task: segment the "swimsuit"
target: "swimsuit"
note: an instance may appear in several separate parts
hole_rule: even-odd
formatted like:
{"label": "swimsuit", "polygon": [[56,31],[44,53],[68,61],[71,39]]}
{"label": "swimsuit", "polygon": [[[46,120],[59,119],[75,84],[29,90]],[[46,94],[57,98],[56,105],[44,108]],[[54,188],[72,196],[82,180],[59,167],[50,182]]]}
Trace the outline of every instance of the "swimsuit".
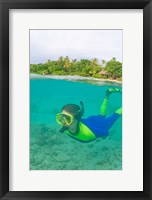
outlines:
{"label": "swimsuit", "polygon": [[109,133],[109,129],[111,128],[114,123],[121,115],[115,113],[108,117],[101,115],[97,115],[91,116],[85,119],[81,119],[79,122],[78,127],[77,134],[75,135],[71,133],[67,130],[65,132],[70,136],[73,138],[82,142],[88,142],[94,140],[99,137],[107,137]]}

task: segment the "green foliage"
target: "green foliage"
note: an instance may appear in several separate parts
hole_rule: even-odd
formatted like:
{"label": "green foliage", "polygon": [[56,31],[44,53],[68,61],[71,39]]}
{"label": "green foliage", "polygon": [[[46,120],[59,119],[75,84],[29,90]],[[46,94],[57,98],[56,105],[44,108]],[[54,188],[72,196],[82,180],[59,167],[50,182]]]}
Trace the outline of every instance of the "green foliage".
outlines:
{"label": "green foliage", "polygon": [[108,77],[112,77],[110,78],[115,79],[122,77],[122,63],[121,63],[114,58],[108,62],[107,63],[104,69],[106,70]]}
{"label": "green foliage", "polygon": [[122,77],[118,78],[115,80],[119,81],[122,81]]}
{"label": "green foliage", "polygon": [[93,78],[102,78],[100,79],[104,78],[104,76],[99,74],[95,74],[94,73]]}
{"label": "green foliage", "polygon": [[[31,64],[30,67],[30,73],[32,73],[46,75],[50,74],[55,75],[77,75],[85,77],[90,77],[108,79],[116,79],[121,81],[122,79],[122,63],[121,63],[114,58],[113,58],[109,61],[101,60],[101,63],[99,63],[98,59],[95,58],[91,60],[87,59],[82,59],[78,61],[75,59],[71,61],[67,55],[65,58],[61,56],[58,60],[54,61],[49,59],[46,63],[42,64],[43,63],[37,64]],[[104,73],[101,73],[101,71],[104,71]]]}

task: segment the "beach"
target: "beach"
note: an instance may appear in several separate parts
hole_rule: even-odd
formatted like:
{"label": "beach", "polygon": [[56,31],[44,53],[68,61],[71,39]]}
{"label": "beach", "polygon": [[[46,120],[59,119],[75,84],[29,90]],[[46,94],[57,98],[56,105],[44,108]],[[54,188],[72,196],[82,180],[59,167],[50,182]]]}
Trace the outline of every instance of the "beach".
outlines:
{"label": "beach", "polygon": [[102,79],[90,77],[84,77],[76,75],[44,75],[34,74],[30,74],[30,79],[52,79],[61,80],[74,81],[78,81],[88,83],[90,83],[98,85],[112,85],[110,84],[118,86],[122,85],[122,82],[120,81],[108,79]]}

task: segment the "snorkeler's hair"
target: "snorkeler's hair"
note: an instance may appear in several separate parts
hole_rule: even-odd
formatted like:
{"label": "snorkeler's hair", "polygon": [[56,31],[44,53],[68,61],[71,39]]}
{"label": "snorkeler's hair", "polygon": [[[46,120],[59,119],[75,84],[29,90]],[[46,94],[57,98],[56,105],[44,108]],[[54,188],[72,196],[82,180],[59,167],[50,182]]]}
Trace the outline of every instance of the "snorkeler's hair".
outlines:
{"label": "snorkeler's hair", "polygon": [[76,120],[80,120],[84,113],[84,106],[82,100],[81,102],[80,100],[81,109],[80,107],[80,106],[79,106],[75,104],[69,104],[65,105],[62,109],[62,112],[64,110],[72,115],[73,115]]}

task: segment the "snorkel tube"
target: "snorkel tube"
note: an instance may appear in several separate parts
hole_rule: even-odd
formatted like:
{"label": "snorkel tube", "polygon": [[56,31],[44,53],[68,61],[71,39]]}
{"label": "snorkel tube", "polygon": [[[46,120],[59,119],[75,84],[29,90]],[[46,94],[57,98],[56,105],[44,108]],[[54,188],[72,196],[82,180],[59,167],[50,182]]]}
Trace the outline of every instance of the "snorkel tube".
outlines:
{"label": "snorkel tube", "polygon": [[83,116],[84,112],[84,105],[82,101],[80,101],[81,111],[81,118]]}
{"label": "snorkel tube", "polygon": [[61,134],[62,133],[65,131],[69,129],[69,127],[67,127],[63,126],[60,130]]}

